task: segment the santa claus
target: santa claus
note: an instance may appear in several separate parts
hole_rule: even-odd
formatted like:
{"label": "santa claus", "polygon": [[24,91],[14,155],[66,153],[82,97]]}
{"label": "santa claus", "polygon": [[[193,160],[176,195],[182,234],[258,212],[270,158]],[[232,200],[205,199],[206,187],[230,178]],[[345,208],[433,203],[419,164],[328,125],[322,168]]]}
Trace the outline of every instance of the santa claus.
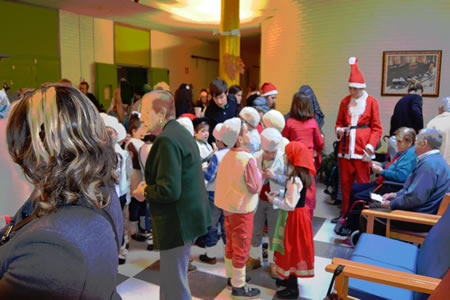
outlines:
{"label": "santa claus", "polygon": [[352,57],[348,60],[351,67],[351,72],[349,80],[349,90],[350,94],[341,100],[335,128],[338,140],[340,141],[338,155],[341,180],[342,206],[341,216],[344,216],[348,209],[351,189],[355,179],[358,184],[366,183],[370,183],[370,171],[371,159],[375,158],[374,152],[382,133],[378,103],[376,99],[368,95],[365,90],[366,86],[364,78],[357,65],[358,58]]}

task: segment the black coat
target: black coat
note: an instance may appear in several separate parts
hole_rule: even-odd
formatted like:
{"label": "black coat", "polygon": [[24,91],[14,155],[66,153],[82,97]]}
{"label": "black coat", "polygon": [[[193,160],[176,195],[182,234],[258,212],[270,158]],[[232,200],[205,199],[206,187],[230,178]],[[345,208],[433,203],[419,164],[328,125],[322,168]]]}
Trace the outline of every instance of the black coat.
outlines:
{"label": "black coat", "polygon": [[215,141],[214,136],[213,138],[212,132],[214,128],[218,123],[222,123],[225,121],[238,115],[237,104],[236,99],[234,95],[227,95],[227,105],[223,108],[218,107],[214,101],[215,100],[210,101],[207,108],[205,112],[205,116],[208,120],[210,125],[210,135],[208,141],[210,143]]}
{"label": "black coat", "polygon": [[416,132],[419,132],[423,127],[422,101],[422,97],[418,95],[414,94],[408,94],[400,99],[397,103],[394,109],[394,112],[391,118],[390,136],[393,136],[395,131],[401,127],[407,127],[415,129]]}

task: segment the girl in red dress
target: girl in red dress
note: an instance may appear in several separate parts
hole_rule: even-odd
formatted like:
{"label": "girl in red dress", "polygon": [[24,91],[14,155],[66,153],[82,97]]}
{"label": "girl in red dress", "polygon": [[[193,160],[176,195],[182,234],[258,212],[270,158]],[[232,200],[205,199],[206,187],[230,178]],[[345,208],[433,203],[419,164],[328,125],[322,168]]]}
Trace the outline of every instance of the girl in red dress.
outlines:
{"label": "girl in red dress", "polygon": [[305,144],[301,142],[290,142],[285,149],[285,158],[288,169],[289,175],[284,195],[274,192],[267,194],[269,201],[276,207],[280,208],[273,241],[273,250],[275,251],[274,260],[276,267],[276,272],[282,279],[277,279],[276,283],[278,287],[283,287],[285,288],[276,292],[277,297],[283,299],[297,299],[299,295],[297,277],[314,277],[314,251],[312,223],[308,205],[305,205],[306,195],[306,190],[312,183],[316,171],[314,165],[312,155]]}
{"label": "girl in red dress", "polygon": [[[321,159],[321,153],[324,146],[324,140],[314,116],[314,108],[309,97],[306,93],[300,92],[294,95],[291,106],[290,115],[282,132],[282,135],[290,141],[299,141],[305,144],[313,156],[314,165],[316,170],[320,169]],[[311,219],[313,216],[313,212],[316,205],[316,194],[315,179],[309,188],[308,188],[306,196],[306,203],[310,210]]]}

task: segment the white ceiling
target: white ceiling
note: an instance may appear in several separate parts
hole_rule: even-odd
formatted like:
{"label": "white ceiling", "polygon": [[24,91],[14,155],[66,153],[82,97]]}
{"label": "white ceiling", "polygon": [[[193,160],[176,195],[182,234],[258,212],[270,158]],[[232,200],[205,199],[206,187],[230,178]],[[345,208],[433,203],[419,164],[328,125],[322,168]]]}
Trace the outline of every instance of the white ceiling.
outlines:
{"label": "white ceiling", "polygon": [[[135,0],[140,3],[131,0],[21,0],[20,2],[44,7],[61,9],[78,14],[108,19],[144,28],[152,29],[184,36],[188,36],[208,40],[218,40],[214,33],[219,31],[219,20],[213,21],[214,17],[220,16],[220,12],[206,14],[211,10],[215,11],[220,8],[220,0],[163,0],[159,1],[147,0]],[[241,0],[241,35],[242,37],[259,35],[261,22],[265,19],[272,16],[278,4],[278,0]],[[188,13],[185,15],[179,15],[185,12]],[[243,15],[248,17],[242,20]]]}

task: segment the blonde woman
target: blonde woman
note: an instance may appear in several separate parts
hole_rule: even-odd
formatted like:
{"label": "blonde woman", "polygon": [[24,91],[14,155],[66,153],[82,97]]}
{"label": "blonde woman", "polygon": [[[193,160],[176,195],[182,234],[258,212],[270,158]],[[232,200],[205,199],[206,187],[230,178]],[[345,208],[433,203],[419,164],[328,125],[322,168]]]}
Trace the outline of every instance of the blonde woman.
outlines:
{"label": "blonde woman", "polygon": [[121,92],[120,88],[116,88],[114,92],[114,95],[110,105],[107,110],[107,114],[111,115],[115,117],[119,120],[120,123],[123,123],[123,110],[124,110],[121,97]]}
{"label": "blonde woman", "polygon": [[121,299],[116,290],[116,277],[118,265],[118,251],[122,237],[122,219],[119,201],[113,187],[117,180],[114,174],[117,164],[116,156],[106,129],[95,107],[88,98],[76,89],[59,85],[49,85],[27,95],[12,110],[7,126],[7,140],[9,152],[14,162],[20,166],[25,176],[34,185],[34,192],[12,220],[11,225],[0,231],[0,299]]}

